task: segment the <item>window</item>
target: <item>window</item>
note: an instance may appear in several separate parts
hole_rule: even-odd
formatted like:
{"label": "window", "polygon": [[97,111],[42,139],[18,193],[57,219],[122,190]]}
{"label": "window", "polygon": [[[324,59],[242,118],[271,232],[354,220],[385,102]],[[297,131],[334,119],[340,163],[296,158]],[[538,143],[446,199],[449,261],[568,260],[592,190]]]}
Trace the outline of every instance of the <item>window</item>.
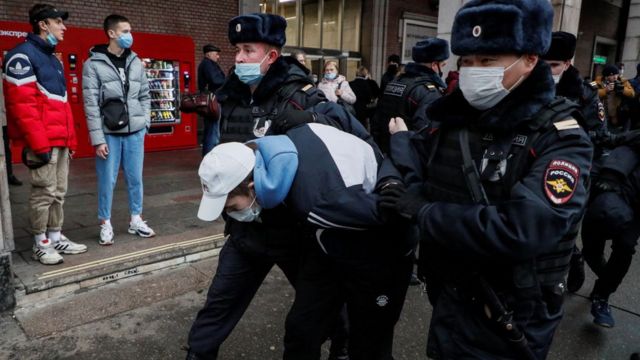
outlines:
{"label": "window", "polygon": [[291,46],[299,46],[298,31],[298,3],[294,0],[280,0],[278,6],[278,14],[286,19],[287,23],[286,34],[286,43]]}
{"label": "window", "polygon": [[403,29],[403,42],[402,57],[401,61],[406,64],[413,61],[412,58],[412,49],[415,44],[427,37],[433,37],[437,36],[437,24],[423,21],[409,19],[405,19]]}
{"label": "window", "polygon": [[323,13],[323,22],[322,36],[323,42],[322,47],[326,49],[331,49],[340,50],[340,46],[341,26],[342,22],[340,16],[341,0],[324,0]]}
{"label": "window", "polygon": [[360,52],[360,40],[361,18],[362,5],[360,0],[344,0],[344,11],[342,23],[343,28],[342,37],[342,50],[345,51]]}
{"label": "window", "polygon": [[302,14],[303,36],[302,46],[319,48],[321,44],[320,43],[319,10],[319,5],[318,1],[309,0],[311,1],[302,1]]}

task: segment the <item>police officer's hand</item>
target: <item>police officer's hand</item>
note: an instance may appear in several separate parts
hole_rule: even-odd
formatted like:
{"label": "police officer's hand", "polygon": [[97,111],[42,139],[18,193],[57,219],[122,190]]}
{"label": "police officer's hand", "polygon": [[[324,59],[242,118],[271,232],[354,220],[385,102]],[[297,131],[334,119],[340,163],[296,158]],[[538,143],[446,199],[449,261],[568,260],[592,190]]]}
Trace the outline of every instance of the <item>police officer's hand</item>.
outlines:
{"label": "police officer's hand", "polygon": [[287,108],[277,113],[272,119],[272,123],[271,128],[275,134],[281,134],[285,133],[289,130],[302,124],[311,123],[315,122],[316,117],[314,113],[307,111],[294,109],[290,108]]}
{"label": "police officer's hand", "polygon": [[379,186],[377,191],[379,194],[378,203],[378,207],[381,212],[388,211],[395,211],[398,200],[406,193],[406,188],[404,184],[400,181],[395,179],[391,179],[383,183]]}
{"label": "police officer's hand", "polygon": [[609,192],[613,192],[620,193],[621,189],[622,176],[611,170],[604,169],[598,176],[594,184],[595,189],[599,193]]}
{"label": "police officer's hand", "polygon": [[390,119],[389,126],[389,131],[391,135],[395,134],[395,133],[404,131],[408,131],[408,128],[404,120],[400,117],[395,117]]}
{"label": "police officer's hand", "polygon": [[50,151],[43,153],[39,153],[35,154],[44,164],[48,164],[51,160],[51,151]]}

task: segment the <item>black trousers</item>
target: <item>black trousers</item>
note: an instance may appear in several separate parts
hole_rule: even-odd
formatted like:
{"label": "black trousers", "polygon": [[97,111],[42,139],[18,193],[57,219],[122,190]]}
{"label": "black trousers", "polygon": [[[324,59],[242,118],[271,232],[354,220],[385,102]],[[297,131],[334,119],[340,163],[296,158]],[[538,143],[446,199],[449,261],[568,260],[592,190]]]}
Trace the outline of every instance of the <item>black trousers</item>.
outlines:
{"label": "black trousers", "polygon": [[278,265],[290,282],[294,284],[298,272],[299,262],[299,256],[295,255],[287,256],[269,256],[269,254],[255,254],[241,248],[231,237],[225,244],[220,253],[217,270],[209,289],[204,307],[199,311],[190,331],[188,341],[190,350],[203,359],[217,359],[219,348],[240,320],[263,281],[274,265]]}
{"label": "black trousers", "polygon": [[[598,195],[590,205],[586,212],[582,227],[583,255],[588,265],[598,277],[591,295],[606,299],[615,292],[627,273],[631,264],[640,233],[640,219],[619,194],[612,192],[606,192]],[[607,240],[612,240],[610,259],[605,259],[604,251]]]}
{"label": "black trousers", "polygon": [[[309,248],[305,251],[296,288],[296,297],[286,321],[285,346],[284,360],[316,360],[320,358],[320,348],[333,321],[346,303],[349,325],[349,352],[350,360],[391,360],[394,328],[402,310],[414,262],[414,252],[394,256],[388,246],[379,245],[377,250],[372,251],[367,247],[375,247],[374,242],[355,242],[350,244],[359,252],[350,252],[349,256],[342,257],[328,256],[317,242],[310,242]],[[346,243],[355,239],[343,238]]]}

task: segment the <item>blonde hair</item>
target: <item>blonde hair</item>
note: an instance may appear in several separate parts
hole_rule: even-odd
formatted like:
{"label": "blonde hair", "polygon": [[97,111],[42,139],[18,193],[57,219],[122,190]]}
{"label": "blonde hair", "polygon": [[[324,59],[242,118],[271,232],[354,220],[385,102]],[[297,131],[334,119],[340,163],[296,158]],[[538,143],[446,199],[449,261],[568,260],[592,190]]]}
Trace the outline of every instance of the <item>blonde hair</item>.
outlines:
{"label": "blonde hair", "polygon": [[329,60],[325,62],[323,69],[323,71],[327,71],[326,70],[329,65],[333,65],[336,69],[337,71],[338,69],[338,63],[334,60]]}

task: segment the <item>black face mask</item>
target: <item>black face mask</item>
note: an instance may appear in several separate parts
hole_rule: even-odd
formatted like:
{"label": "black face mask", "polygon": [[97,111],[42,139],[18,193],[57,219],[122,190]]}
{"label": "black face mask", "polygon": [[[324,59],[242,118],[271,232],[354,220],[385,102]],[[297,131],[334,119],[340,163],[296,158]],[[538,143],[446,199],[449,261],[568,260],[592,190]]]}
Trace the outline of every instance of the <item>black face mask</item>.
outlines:
{"label": "black face mask", "polygon": [[398,65],[394,64],[390,64],[387,69],[387,72],[397,72],[398,68]]}
{"label": "black face mask", "polygon": [[443,73],[439,63],[437,65],[438,70],[438,74],[440,77],[441,78],[443,77]]}

